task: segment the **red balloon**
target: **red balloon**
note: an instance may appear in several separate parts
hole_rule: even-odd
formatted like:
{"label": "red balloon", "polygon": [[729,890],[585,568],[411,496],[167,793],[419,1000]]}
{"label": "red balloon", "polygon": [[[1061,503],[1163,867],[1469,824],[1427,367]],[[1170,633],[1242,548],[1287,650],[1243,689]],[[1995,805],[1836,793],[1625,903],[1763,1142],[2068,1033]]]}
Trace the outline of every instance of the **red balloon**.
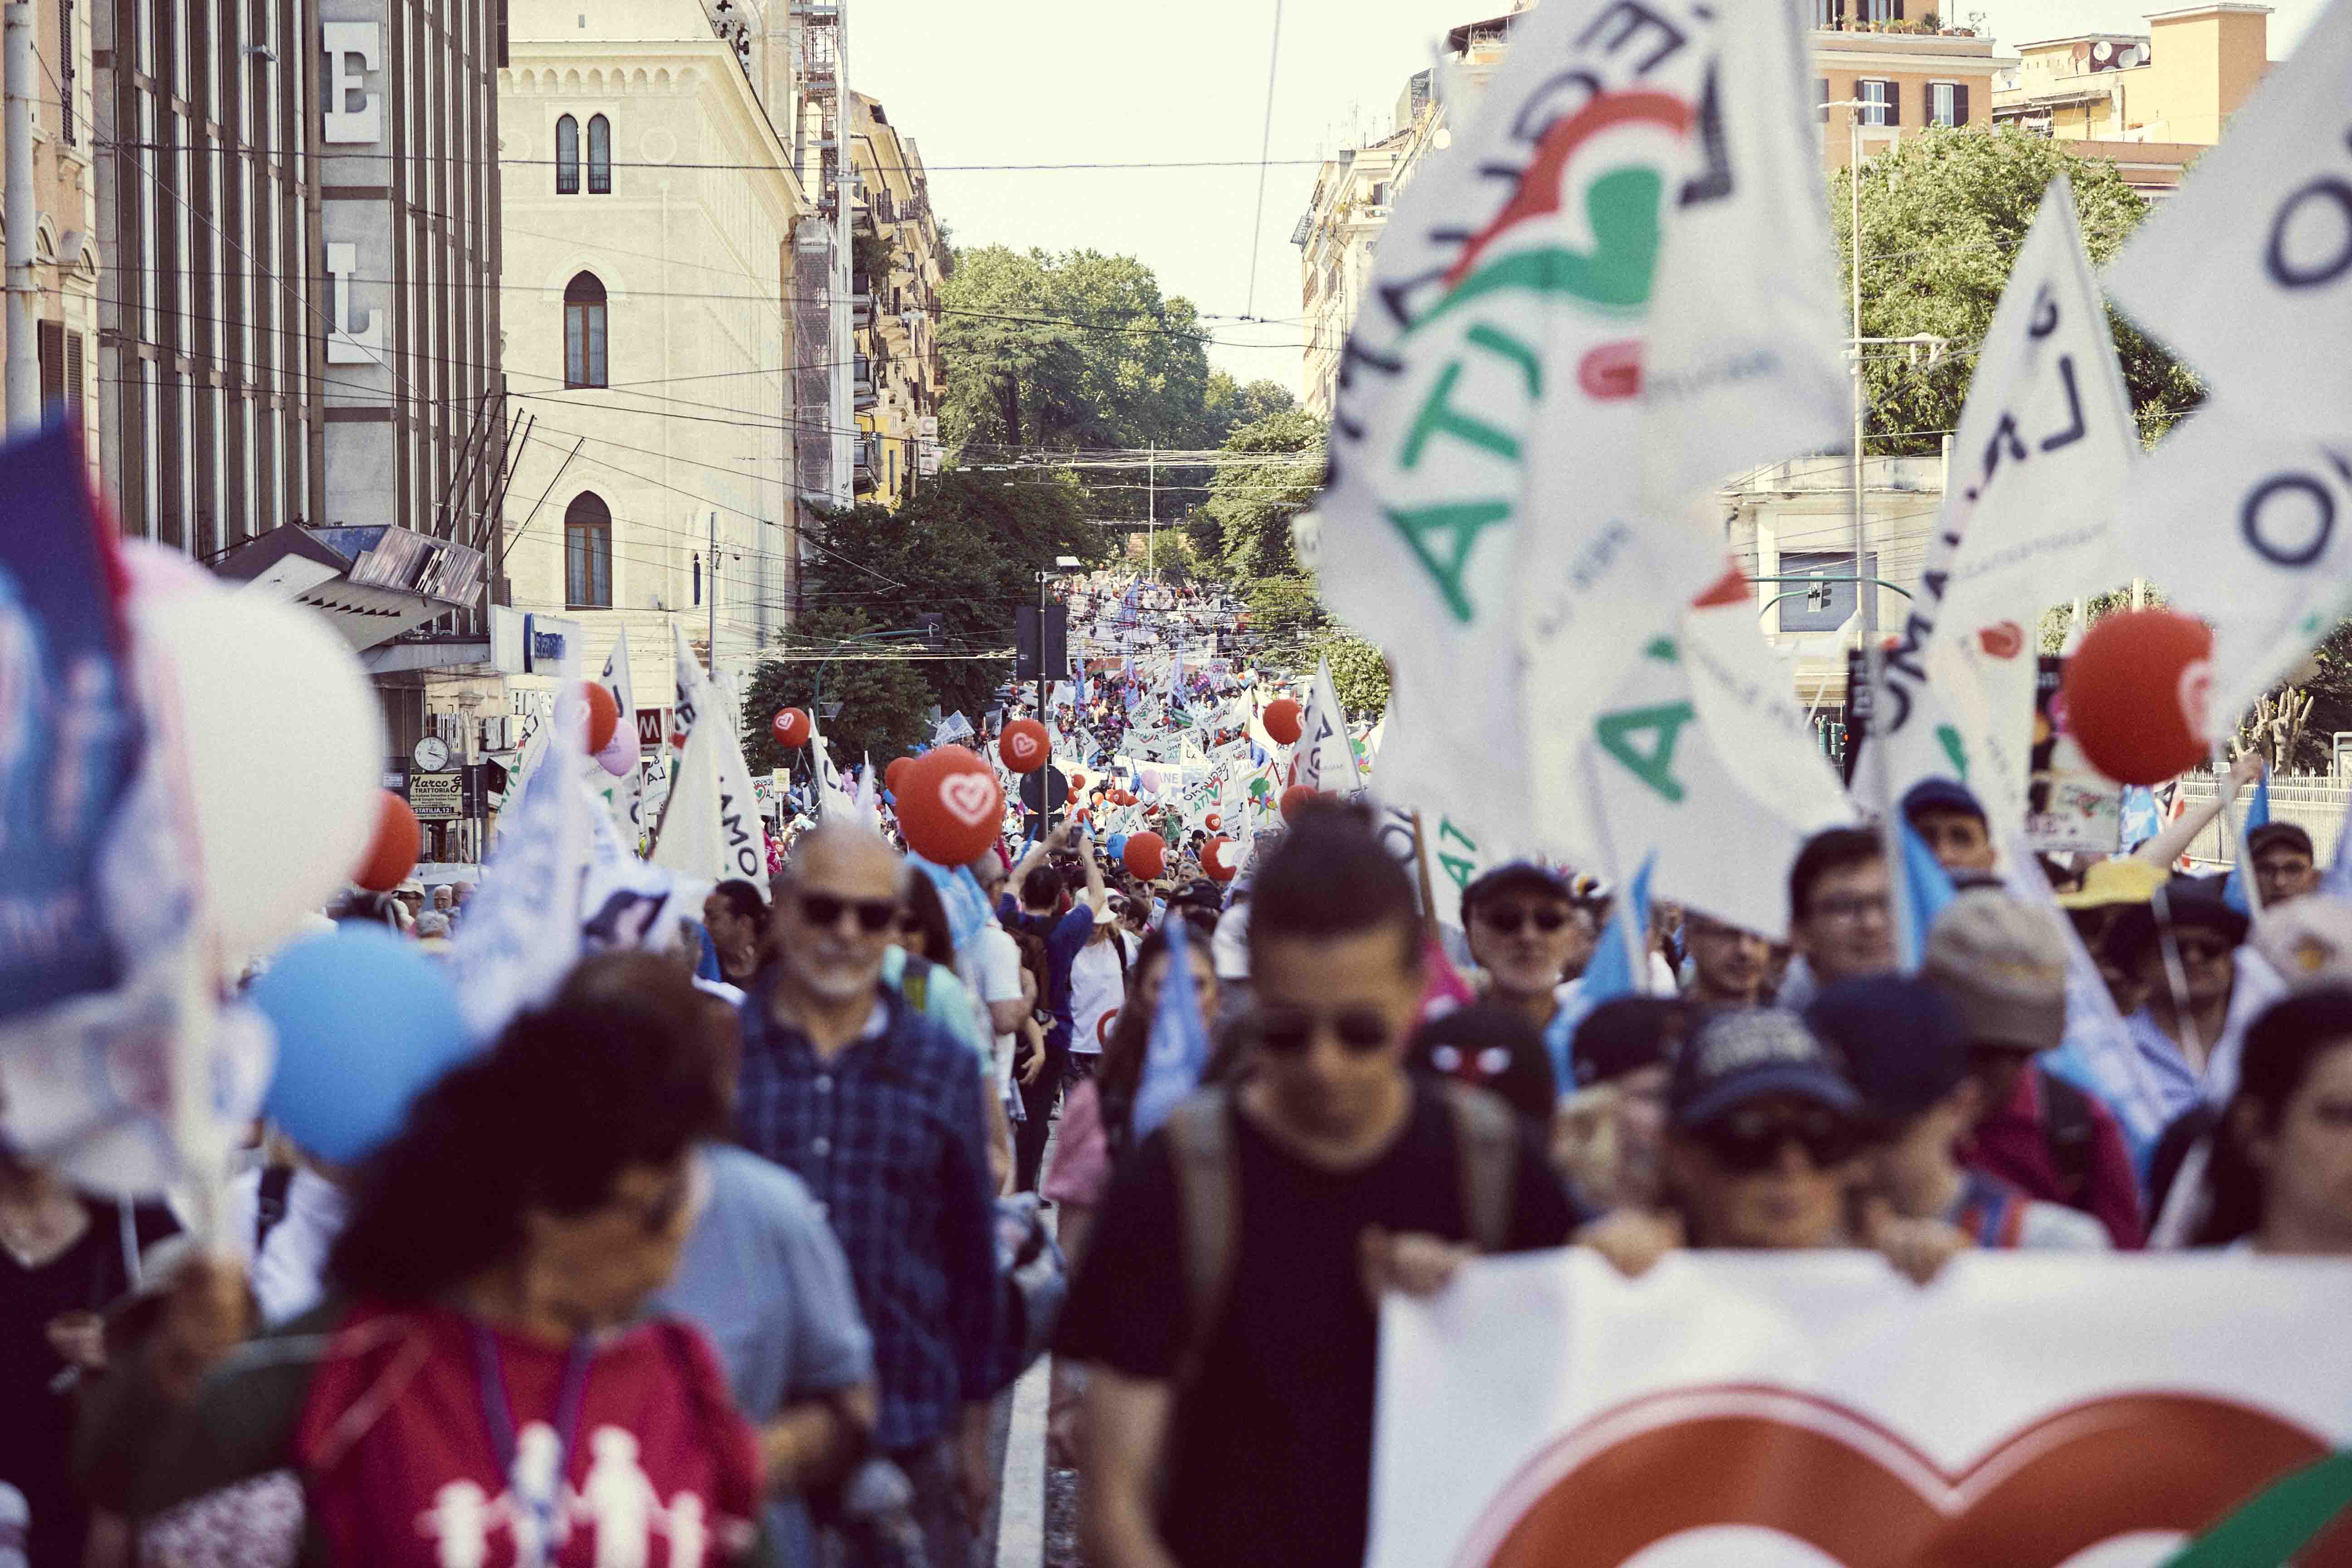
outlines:
{"label": "red balloon", "polygon": [[1049,733],[1043,723],[1034,719],[1018,719],[1007,725],[999,742],[999,753],[1006,767],[1015,774],[1027,774],[1045,765],[1050,757],[1051,745]]}
{"label": "red balloon", "polygon": [[1164,872],[1166,861],[1166,844],[1156,833],[1146,832],[1130,836],[1126,841],[1121,862],[1131,874],[1145,881],[1155,880]]}
{"label": "red balloon", "polygon": [[1284,790],[1278,800],[1279,812],[1286,822],[1293,820],[1297,812],[1305,803],[1317,797],[1319,792],[1302,785],[1293,785]]}
{"label": "red balloon", "polygon": [[1281,698],[1269,704],[1264,713],[1262,722],[1269,736],[1280,744],[1293,744],[1300,738],[1303,727],[1303,713],[1299,703],[1290,698]]}
{"label": "red balloon", "polygon": [[421,828],[412,808],[402,796],[390,791],[382,792],[379,818],[365,856],[352,878],[358,886],[370,891],[383,892],[396,889],[416,865],[421,852]]}
{"label": "red balloon", "polygon": [[1066,783],[1068,790],[1074,795],[1082,790],[1087,783],[1087,776],[1081,772],[1073,770],[1068,775]]}
{"label": "red balloon", "polygon": [[2212,644],[2210,629],[2197,618],[2163,608],[2112,614],[2095,622],[2063,671],[2058,723],[2073,736],[2093,765],[2119,784],[2146,785],[2161,783],[2197,764],[2210,754],[2209,698]]}
{"label": "red balloon", "polygon": [[1201,861],[1204,872],[1211,879],[1222,883],[1231,881],[1235,874],[1235,868],[1224,858],[1232,845],[1232,841],[1222,837],[1208,839],[1202,849]]}
{"label": "red balloon", "polygon": [[787,708],[777,711],[772,722],[772,734],[779,745],[788,749],[797,748],[806,743],[811,734],[810,720],[806,712],[796,708]]}
{"label": "red balloon", "polygon": [[611,691],[598,682],[583,681],[580,686],[587,706],[586,752],[593,756],[602,752],[611,742],[619,721],[618,706]]}
{"label": "red balloon", "polygon": [[894,760],[885,768],[884,785],[885,790],[894,795],[899,791],[901,779],[916,759],[909,756]]}
{"label": "red balloon", "polygon": [[1222,827],[1222,815],[1213,811],[1205,815],[1204,825],[1210,831],[1214,832]]}
{"label": "red balloon", "polygon": [[908,844],[915,853],[938,865],[952,867],[970,863],[994,844],[1002,833],[1004,796],[992,768],[976,753],[960,745],[940,746],[911,762],[897,794],[897,815]]}

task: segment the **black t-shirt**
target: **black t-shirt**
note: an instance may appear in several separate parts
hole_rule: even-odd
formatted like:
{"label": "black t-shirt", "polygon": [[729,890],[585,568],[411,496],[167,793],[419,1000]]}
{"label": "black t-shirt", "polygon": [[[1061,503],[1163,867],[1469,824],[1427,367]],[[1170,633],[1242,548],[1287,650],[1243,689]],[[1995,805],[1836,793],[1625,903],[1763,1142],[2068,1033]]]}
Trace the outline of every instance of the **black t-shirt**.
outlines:
{"label": "black t-shirt", "polygon": [[[51,1386],[67,1367],[47,1337],[49,1321],[66,1314],[100,1310],[130,1287],[121,1209],[111,1201],[83,1198],[89,1223],[81,1237],[59,1257],[37,1268],[26,1269],[8,1253],[0,1250],[0,1481],[23,1493],[30,1516],[28,1560],[33,1568],[77,1568],[82,1560],[89,1517],[70,1476],[70,1447],[77,1406],[74,1388]],[[133,1241],[139,1249],[179,1229],[166,1208],[142,1204],[131,1209]]]}
{"label": "black t-shirt", "polygon": [[[1160,1528],[1178,1561],[1190,1568],[1229,1563],[1305,1568],[1358,1568],[1366,1546],[1374,1405],[1377,1315],[1361,1285],[1358,1238],[1371,1225],[1461,1240],[1466,1236],[1452,1116],[1443,1100],[1417,1087],[1409,1121],[1391,1148],[1370,1165],[1345,1174],[1321,1171],[1290,1156],[1235,1110],[1241,1212],[1232,1292],[1194,1385],[1184,1392],[1168,1449]],[[1169,1380],[1192,1342],[1176,1173],[1165,1133],[1154,1133],[1116,1174],[1064,1314],[1055,1352],[1142,1379]],[[1512,1250],[1563,1245],[1572,1228],[1570,1201],[1530,1134],[1520,1148],[1509,1233]]]}

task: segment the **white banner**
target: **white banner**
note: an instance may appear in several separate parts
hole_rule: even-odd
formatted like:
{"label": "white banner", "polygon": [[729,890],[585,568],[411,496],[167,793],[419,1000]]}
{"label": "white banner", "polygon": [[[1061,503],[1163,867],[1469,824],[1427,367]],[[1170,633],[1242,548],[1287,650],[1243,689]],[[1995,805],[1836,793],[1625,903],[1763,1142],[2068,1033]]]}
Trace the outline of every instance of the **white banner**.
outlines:
{"label": "white banner", "polygon": [[2337,0],[2231,121],[2220,146],[2201,156],[2179,194],[2158,205],[2107,271],[2108,292],[2137,322],[2185,359],[2222,401],[2245,407],[2274,432],[2335,435],[2352,427],[2352,134],[2346,91],[2352,79],[2352,5]]}
{"label": "white banner", "polygon": [[1295,753],[1297,783],[1305,787],[1351,795],[1363,789],[1363,778],[1353,753],[1345,711],[1339,700],[1327,660],[1320,660],[1302,719],[1302,733]]}
{"label": "white banner", "polygon": [[1968,1254],[1922,1289],[1872,1254],[1684,1254],[1633,1282],[1586,1249],[1475,1263],[1448,1292],[1424,1303],[1391,1295],[1383,1304],[1370,1568],[1916,1568],[1964,1563],[2014,1568],[2151,1568],[2288,1476],[2352,1442],[2352,1356],[2281,1353],[2281,1347],[2333,1345],[2352,1283],[2352,1264],[2244,1258]]}

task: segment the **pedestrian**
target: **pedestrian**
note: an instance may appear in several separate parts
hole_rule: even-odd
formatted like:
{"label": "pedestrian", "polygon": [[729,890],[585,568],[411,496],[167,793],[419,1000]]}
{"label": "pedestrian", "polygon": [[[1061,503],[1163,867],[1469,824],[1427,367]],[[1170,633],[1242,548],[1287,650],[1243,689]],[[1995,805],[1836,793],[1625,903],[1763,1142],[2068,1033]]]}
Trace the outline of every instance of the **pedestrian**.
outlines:
{"label": "pedestrian", "polygon": [[1111,1022],[1125,1002],[1133,946],[1124,929],[1129,902],[1122,894],[1106,891],[1097,899],[1091,892],[1082,905],[1089,910],[1092,925],[1087,942],[1078,951],[1071,963],[1072,1072],[1076,1078],[1090,1077],[1099,1063]]}
{"label": "pedestrian", "polygon": [[2300,991],[2268,1008],[2247,1031],[2238,1087],[2226,1110],[2210,1173],[2211,1203],[2195,1237],[2197,1244],[2274,1255],[2352,1255],[2352,990],[2336,984]]}
{"label": "pedestrian", "polygon": [[[522,1014],[488,1054],[453,1069],[415,1102],[400,1132],[372,1154],[354,1177],[351,1217],[329,1257],[327,1302],[258,1342],[237,1349],[242,1281],[202,1258],[182,1269],[150,1333],[84,1405],[85,1483],[141,1521],[141,1561],[424,1564],[492,1560],[567,1565],[646,1560],[652,1522],[629,1496],[693,1499],[717,1562],[739,1559],[751,1547],[760,1470],[757,1445],[701,1335],[673,1319],[639,1320],[642,1304],[674,1271],[698,1204],[695,1147],[722,1126],[724,1107],[712,1047],[675,995],[624,994]],[[692,998],[683,977],[660,982]]]}
{"label": "pedestrian", "polygon": [[2150,905],[2127,907],[2116,917],[2105,942],[2107,956],[2137,978],[2147,998],[2140,1009],[2127,1016],[2125,1023],[2168,1121],[2200,1103],[2224,1104],[2235,1090],[2240,1042],[2245,1028],[2284,988],[2262,958],[2242,946],[2252,928],[2248,917],[2225,901],[2221,879],[2176,876],[2158,890]]}
{"label": "pedestrian", "polygon": [[1801,1010],[1822,987],[1855,976],[1893,972],[1896,966],[1890,892],[1881,841],[1876,834],[1858,828],[1834,827],[1815,835],[1801,847],[1790,872],[1790,936],[1795,953],[1779,989],[1779,1005]]}
{"label": "pedestrian", "polygon": [[1693,1008],[1672,997],[1622,996],[1601,1003],[1579,1023],[1571,1045],[1571,1083],[1564,1089],[1552,1122],[1550,1148],[1553,1162],[1585,1205],[1598,1211],[1654,1208],[1660,1199],[1670,1067],[1692,1027]]}
{"label": "pedestrian", "polygon": [[749,988],[766,960],[764,942],[769,925],[769,906],[761,889],[747,880],[732,879],[719,882],[703,900],[703,921],[718,961],[719,979],[740,988]]}
{"label": "pedestrian", "polygon": [[909,1481],[933,1568],[961,1567],[992,1489],[987,1458],[996,1276],[986,1128],[974,1088],[971,1050],[880,982],[887,951],[901,920],[905,883],[898,858],[878,837],[854,825],[827,823],[801,841],[776,900],[773,942],[779,959],[743,1006],[739,1136],[747,1148],[794,1172],[806,1183],[845,1251],[863,1317],[873,1331],[880,1404],[874,1442]]}
{"label": "pedestrian", "polygon": [[1962,1164],[2008,1183],[2032,1198],[2056,1202],[2095,1216],[2118,1248],[2137,1248],[2146,1235],[2131,1151],[2112,1111],[2097,1098],[2038,1064],[2037,1058],[2061,1047],[2067,1023],[2065,935],[2052,914],[1993,889],[1962,891],[1940,914],[1929,932],[1921,976],[1957,1010],[1967,1034],[1969,1058],[1981,1110],[1957,1150]]}
{"label": "pedestrian", "polygon": [[1907,824],[1946,871],[1991,874],[1996,870],[1997,858],[1983,809],[1974,794],[1962,784],[1944,778],[1928,778],[1913,786],[1903,797],[1900,807]]}
{"label": "pedestrian", "polygon": [[1691,981],[1682,989],[1685,999],[1703,1010],[1751,1007],[1769,1004],[1768,983],[1771,956],[1770,944],[1760,935],[1694,910],[1687,912],[1682,923],[1692,966]]}
{"label": "pedestrian", "polygon": [[1963,1165],[1956,1151],[1983,1110],[1983,1082],[1970,1071],[1969,1029],[1958,1012],[1934,985],[1889,974],[1844,981],[1819,996],[1806,1013],[1807,1025],[1839,1054],[1859,1094],[1873,1188],[1898,1216],[1948,1224],[1958,1244],[1991,1248],[2100,1250],[2112,1246],[2104,1226],[2085,1213],[2032,1196],[2000,1177]]}
{"label": "pedestrian", "polygon": [[[1025,1117],[1016,1142],[1015,1191],[1034,1190],[1041,1168],[1055,1105],[1066,1076],[1074,1031],[1070,973],[1078,952],[1093,937],[1095,924],[1091,906],[1063,907],[1066,880],[1048,861],[1066,849],[1076,829],[1067,823],[1034,843],[1008,879],[1019,900],[1010,893],[999,900],[999,919],[1008,931],[1034,937],[1045,945],[1049,969],[1045,1005],[1053,1016],[1042,1065],[1034,1078],[1024,1078],[1021,1093]],[[1103,886],[1099,868],[1089,853],[1080,872],[1089,895],[1098,895]]]}
{"label": "pedestrian", "polygon": [[2320,877],[2309,832],[2293,822],[2274,820],[2246,831],[2243,856],[2252,867],[2263,909],[2266,911],[2317,891]]}
{"label": "pedestrian", "polygon": [[1558,1245],[1569,1232],[1570,1205],[1535,1143],[1499,1104],[1474,1091],[1417,1089],[1402,1063],[1423,991],[1421,923],[1411,883],[1356,811],[1310,805],[1258,875],[1249,936],[1256,998],[1255,1069],[1240,1084],[1189,1100],[1118,1169],[1075,1284],[1055,1349],[1087,1366],[1081,1533],[1096,1568],[1276,1563],[1299,1568],[1360,1563],[1367,1535],[1377,1293],[1390,1286],[1423,1293],[1442,1286],[1477,1240],[1488,1249]]}

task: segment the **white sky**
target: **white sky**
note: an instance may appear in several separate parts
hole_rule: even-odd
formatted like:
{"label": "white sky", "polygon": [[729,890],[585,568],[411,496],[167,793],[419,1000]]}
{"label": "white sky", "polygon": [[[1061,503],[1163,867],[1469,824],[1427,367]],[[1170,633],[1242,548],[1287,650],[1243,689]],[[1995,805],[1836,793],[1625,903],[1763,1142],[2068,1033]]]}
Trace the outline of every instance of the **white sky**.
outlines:
{"label": "white sky", "polygon": [[[1156,270],[1164,291],[1187,297],[1206,316],[1251,312],[1252,236],[1260,174],[1255,167],[1066,171],[956,169],[953,165],[1257,160],[1261,144],[1276,0],[1038,0],[1013,8],[965,0],[848,0],[850,82],[882,100],[895,125],[916,139],[930,169],[934,207],[959,242],[1133,254]],[[1374,137],[1389,131],[1395,98],[1448,27],[1508,9],[1507,0],[1282,0],[1282,37],[1269,154],[1283,163],[1265,171],[1263,229],[1255,252],[1255,323],[1213,319],[1212,363],[1245,380],[1267,376],[1297,389],[1301,351],[1298,254],[1287,238],[1309,199],[1319,157],[1349,142],[1353,126]],[[1956,17],[1981,10],[2000,47],[2073,32],[2145,30],[2140,16],[2168,0],[1951,0]],[[2272,0],[2271,54],[2283,58],[2322,10],[2324,0]]]}

